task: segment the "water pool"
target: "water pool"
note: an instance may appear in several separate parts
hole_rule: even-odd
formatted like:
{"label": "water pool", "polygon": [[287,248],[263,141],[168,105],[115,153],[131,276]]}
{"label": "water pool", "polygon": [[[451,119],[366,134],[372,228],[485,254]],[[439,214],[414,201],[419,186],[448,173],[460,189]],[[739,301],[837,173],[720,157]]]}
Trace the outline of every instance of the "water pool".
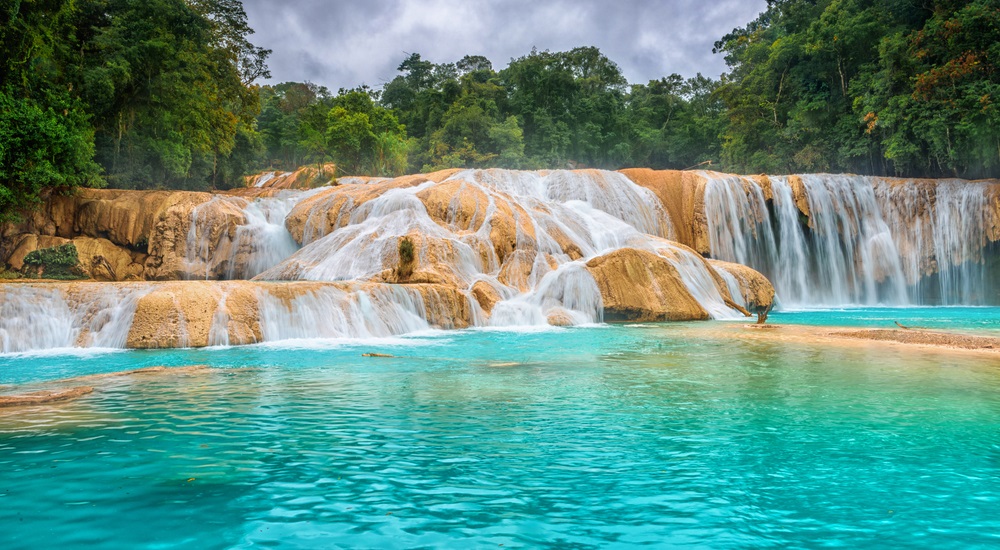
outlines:
{"label": "water pool", "polygon": [[[986,355],[941,353],[877,345],[826,347],[731,338],[732,323],[687,323],[574,328],[520,333],[483,330],[425,334],[385,341],[333,343],[312,342],[202,350],[57,353],[0,357],[0,384],[20,384],[148,366],[204,364],[219,368],[101,381],[96,392],[71,403],[0,411],[0,541],[4,548],[74,547],[105,548],[393,548],[703,546],[712,548],[862,546],[959,548],[1000,545],[1000,362]],[[783,323],[824,324],[822,312],[774,314]],[[923,319],[935,313],[899,310],[898,320]],[[393,358],[361,357],[366,351],[397,355]]]}

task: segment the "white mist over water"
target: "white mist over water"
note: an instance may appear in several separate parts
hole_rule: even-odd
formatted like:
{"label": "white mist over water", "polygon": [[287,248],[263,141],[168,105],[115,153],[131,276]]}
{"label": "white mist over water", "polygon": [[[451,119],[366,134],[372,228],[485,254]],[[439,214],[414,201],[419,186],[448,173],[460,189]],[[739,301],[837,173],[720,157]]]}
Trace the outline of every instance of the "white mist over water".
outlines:
{"label": "white mist over water", "polygon": [[788,307],[837,306],[856,304],[911,305],[923,302],[927,285],[922,278],[939,271],[937,294],[943,304],[982,305],[985,295],[985,268],[982,249],[986,244],[987,184],[955,180],[903,182],[861,176],[821,174],[800,176],[810,215],[806,228],[789,177],[770,177],[771,211],[765,198],[765,190],[752,178],[706,173],[705,206],[712,257],[746,264],[764,273],[774,283],[781,304]]}

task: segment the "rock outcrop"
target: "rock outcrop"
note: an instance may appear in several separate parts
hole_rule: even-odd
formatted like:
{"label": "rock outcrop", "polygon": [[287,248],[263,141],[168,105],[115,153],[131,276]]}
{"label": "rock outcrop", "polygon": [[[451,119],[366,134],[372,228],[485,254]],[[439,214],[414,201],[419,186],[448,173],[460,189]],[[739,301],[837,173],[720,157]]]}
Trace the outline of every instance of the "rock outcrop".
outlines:
{"label": "rock outcrop", "polygon": [[636,322],[706,320],[710,315],[693,296],[683,282],[677,268],[664,257],[649,251],[625,248],[587,261],[586,267],[600,290],[606,321],[631,321]]}
{"label": "rock outcrop", "polygon": [[291,172],[280,172],[270,171],[246,177],[246,188],[251,189],[269,190],[310,189],[326,186],[333,183],[336,172],[336,166],[331,163],[319,165],[308,165]]}
{"label": "rock outcrop", "polygon": [[765,315],[773,308],[775,299],[775,289],[767,278],[757,271],[745,265],[715,260],[708,260],[709,264],[717,271],[724,271],[736,279],[739,296],[729,296],[732,300],[744,307],[749,313]]}

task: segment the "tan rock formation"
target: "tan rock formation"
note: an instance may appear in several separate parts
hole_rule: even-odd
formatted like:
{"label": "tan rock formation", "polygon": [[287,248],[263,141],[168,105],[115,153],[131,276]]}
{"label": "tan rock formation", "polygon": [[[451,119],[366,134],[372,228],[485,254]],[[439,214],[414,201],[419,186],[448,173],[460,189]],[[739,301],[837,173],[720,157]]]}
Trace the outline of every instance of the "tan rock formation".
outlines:
{"label": "tan rock formation", "polygon": [[302,167],[292,172],[278,172],[270,171],[246,177],[246,188],[277,190],[282,189],[310,189],[331,184],[336,173],[336,166],[332,163],[317,165],[310,165]]}
{"label": "tan rock formation", "polygon": [[626,248],[590,260],[586,265],[587,269],[594,278],[601,293],[606,321],[632,321],[636,322],[704,320],[709,318],[709,314],[688,291],[675,267],[664,258],[651,252]]}
{"label": "tan rock formation", "polygon": [[76,246],[81,266],[92,279],[104,281],[118,281],[141,280],[144,275],[144,263],[145,255],[116,245],[107,239],[96,239],[88,237],[77,237],[71,241]]}
{"label": "tan rock formation", "polygon": [[22,270],[24,266],[24,258],[32,251],[59,246],[71,242],[67,239],[56,237],[43,235],[27,234],[22,234],[6,238],[5,241],[10,243],[11,250],[8,254],[6,260],[11,269],[18,271]]}
{"label": "tan rock formation", "polygon": [[393,189],[413,187],[429,181],[441,181],[457,171],[452,170],[423,175],[405,176],[389,180],[381,180],[374,183],[336,186],[319,192],[299,202],[286,218],[286,227],[296,241],[302,244],[312,241],[348,224],[351,220],[351,214],[367,202],[376,198]]}
{"label": "tan rock formation", "polygon": [[657,171],[645,168],[621,170],[621,173],[637,184],[650,190],[660,199],[671,218],[676,234],[676,241],[703,253],[709,252],[709,243],[706,228],[704,201],[705,178],[697,172],[691,171],[663,170]]}
{"label": "tan rock formation", "polygon": [[208,345],[212,323],[222,295],[220,285],[208,282],[175,282],[158,285],[139,300],[127,341],[127,347],[143,349],[156,348],[203,347]]}
{"label": "tan rock formation", "polygon": [[484,313],[491,314],[495,305],[502,300],[502,296],[496,288],[486,281],[481,280],[472,285],[471,292],[472,296],[477,301]]}
{"label": "tan rock formation", "polygon": [[[154,232],[149,242],[149,256],[146,262],[146,278],[150,280],[209,279],[223,278],[231,266],[236,227],[247,222],[243,210],[248,202],[243,198],[215,196],[203,201],[201,196],[192,196],[170,205],[161,212]],[[189,243],[193,219],[195,240]]]}
{"label": "tan rock formation", "polygon": [[746,309],[751,313],[768,313],[774,305],[775,291],[770,281],[759,272],[744,265],[716,260],[708,260],[709,264],[716,270],[723,270],[732,275],[737,281],[741,290],[741,298],[746,305]]}
{"label": "tan rock formation", "polygon": [[138,280],[142,279],[144,270],[143,263],[144,255],[116,245],[107,239],[96,239],[88,237],[78,237],[72,240],[41,235],[28,234],[12,237],[13,250],[6,259],[11,268],[18,271],[22,270],[25,256],[32,251],[59,246],[69,243],[74,244],[77,250],[81,268],[86,275],[97,280],[111,281]]}

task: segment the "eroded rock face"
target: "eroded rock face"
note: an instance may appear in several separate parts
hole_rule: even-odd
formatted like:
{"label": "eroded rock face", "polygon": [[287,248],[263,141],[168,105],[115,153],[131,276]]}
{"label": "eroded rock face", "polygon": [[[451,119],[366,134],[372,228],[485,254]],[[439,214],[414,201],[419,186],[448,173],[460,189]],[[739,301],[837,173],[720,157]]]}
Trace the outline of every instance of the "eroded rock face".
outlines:
{"label": "eroded rock face", "polygon": [[319,166],[313,165],[304,166],[292,172],[265,172],[247,177],[246,181],[248,189],[277,190],[300,189],[311,189],[328,185],[332,182],[336,173],[336,166],[330,162]]}
{"label": "eroded rock face", "polygon": [[[184,278],[188,276],[183,259],[188,250],[185,244],[190,226],[191,214],[197,207],[214,199],[212,194],[178,191],[139,191],[83,189],[73,196],[53,196],[40,211],[20,224],[6,226],[3,231],[3,245],[0,249],[4,261],[17,270],[28,252],[73,240],[81,254],[81,266],[97,279],[165,279]],[[103,267],[91,268],[95,256],[102,256],[108,262],[99,262]]]}
{"label": "eroded rock face", "polygon": [[76,247],[82,271],[89,277],[101,281],[115,281],[140,280],[143,276],[145,255],[116,245],[107,239],[98,239],[87,237],[78,237],[74,239],[28,234],[10,237],[14,249],[6,259],[11,268],[20,272],[24,266],[24,259],[30,252],[71,243]]}
{"label": "eroded rock face", "polygon": [[733,300],[742,305],[751,313],[757,314],[769,312],[774,307],[775,291],[770,281],[760,273],[753,269],[744,265],[716,260],[708,260],[709,264],[718,271],[724,271],[735,278],[738,286],[739,296],[730,296]]}
{"label": "eroded rock face", "polygon": [[586,263],[587,269],[597,283],[603,302],[605,321],[627,321],[638,322],[704,320],[709,318],[709,314],[693,296],[683,283],[676,268],[663,257],[648,251],[633,249],[622,249],[593,259]]}

